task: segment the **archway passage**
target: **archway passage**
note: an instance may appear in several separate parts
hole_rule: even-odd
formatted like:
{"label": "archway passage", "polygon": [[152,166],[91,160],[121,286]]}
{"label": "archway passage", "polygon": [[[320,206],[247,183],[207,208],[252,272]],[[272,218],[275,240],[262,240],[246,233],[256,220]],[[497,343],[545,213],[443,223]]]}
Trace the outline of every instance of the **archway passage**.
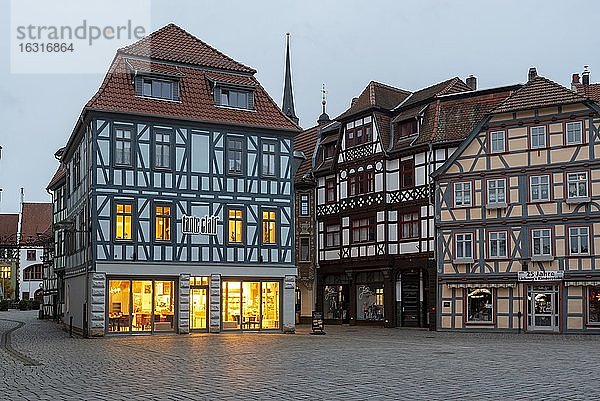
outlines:
{"label": "archway passage", "polygon": [[43,303],[43,289],[39,288],[41,289],[36,290],[34,294],[34,300],[40,303],[40,304]]}

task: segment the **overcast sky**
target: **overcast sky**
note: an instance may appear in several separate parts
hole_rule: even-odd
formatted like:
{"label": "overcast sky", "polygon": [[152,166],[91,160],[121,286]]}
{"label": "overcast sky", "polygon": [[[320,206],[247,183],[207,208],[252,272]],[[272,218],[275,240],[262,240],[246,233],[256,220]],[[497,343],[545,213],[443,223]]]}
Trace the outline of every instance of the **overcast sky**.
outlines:
{"label": "overcast sky", "polygon": [[[153,1],[151,15],[152,30],[173,22],[235,59],[258,70],[257,77],[276,102],[281,104],[283,81],[285,33],[291,32],[293,78],[296,112],[304,129],[313,126],[320,113],[321,85],[325,82],[328,92],[328,113],[334,117],[345,110],[353,97],[357,96],[370,80],[375,80],[409,90],[415,90],[454,76],[477,75],[479,88],[525,82],[529,66],[536,66],[539,74],[569,86],[571,73],[581,72],[585,64],[590,65],[592,81],[600,81],[600,36],[596,20],[600,12],[600,1],[532,1],[519,0],[385,1],[289,1],[285,0],[255,1],[191,1]],[[55,151],[65,144],[83,105],[97,90],[104,76],[91,74],[69,75],[14,75],[10,73],[9,46],[9,3],[2,0],[0,8],[0,23],[2,30],[0,41],[0,113],[1,120],[0,144],[3,148],[0,163],[1,213],[19,212],[20,187],[24,187],[26,201],[51,201],[45,189],[56,168]],[[105,61],[107,69],[112,59],[108,57]]]}

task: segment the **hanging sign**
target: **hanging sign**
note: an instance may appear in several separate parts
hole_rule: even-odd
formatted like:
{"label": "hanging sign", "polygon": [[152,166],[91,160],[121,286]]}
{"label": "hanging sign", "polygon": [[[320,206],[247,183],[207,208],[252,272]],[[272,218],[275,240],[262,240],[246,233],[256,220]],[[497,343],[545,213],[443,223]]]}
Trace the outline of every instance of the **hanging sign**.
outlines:
{"label": "hanging sign", "polygon": [[184,215],[182,218],[182,234],[201,235],[217,235],[217,224],[219,217],[214,215],[210,216],[207,215],[202,217]]}
{"label": "hanging sign", "polygon": [[564,279],[564,271],[560,270],[558,271],[524,271],[518,272],[518,281],[559,281]]}

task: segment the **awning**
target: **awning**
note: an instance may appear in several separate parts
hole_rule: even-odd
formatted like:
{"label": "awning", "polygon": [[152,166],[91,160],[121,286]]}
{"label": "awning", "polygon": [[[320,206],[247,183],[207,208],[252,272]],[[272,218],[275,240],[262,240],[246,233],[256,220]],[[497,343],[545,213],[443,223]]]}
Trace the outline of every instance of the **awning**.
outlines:
{"label": "awning", "polygon": [[596,280],[597,281],[566,281],[564,282],[565,286],[600,286],[600,281]]}
{"label": "awning", "polygon": [[472,283],[470,282],[462,282],[460,283],[446,283],[449,288],[515,288],[518,283],[486,283],[476,282]]}

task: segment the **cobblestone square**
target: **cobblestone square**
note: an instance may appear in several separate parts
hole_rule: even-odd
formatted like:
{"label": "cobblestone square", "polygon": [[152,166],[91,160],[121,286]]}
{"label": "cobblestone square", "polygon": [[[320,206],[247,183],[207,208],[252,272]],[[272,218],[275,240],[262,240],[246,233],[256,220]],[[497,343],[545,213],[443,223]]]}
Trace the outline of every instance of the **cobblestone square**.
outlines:
{"label": "cobblestone square", "polygon": [[599,341],[597,336],[558,335],[451,333],[360,327],[326,327],[327,336],[311,336],[307,327],[301,325],[296,335],[270,334],[208,334],[110,337],[99,339],[72,338],[58,325],[49,321],[39,321],[35,312],[0,312],[0,400],[150,400],[173,399],[198,400],[342,399],[347,400],[390,399],[590,399],[600,393],[600,374],[598,370]]}

